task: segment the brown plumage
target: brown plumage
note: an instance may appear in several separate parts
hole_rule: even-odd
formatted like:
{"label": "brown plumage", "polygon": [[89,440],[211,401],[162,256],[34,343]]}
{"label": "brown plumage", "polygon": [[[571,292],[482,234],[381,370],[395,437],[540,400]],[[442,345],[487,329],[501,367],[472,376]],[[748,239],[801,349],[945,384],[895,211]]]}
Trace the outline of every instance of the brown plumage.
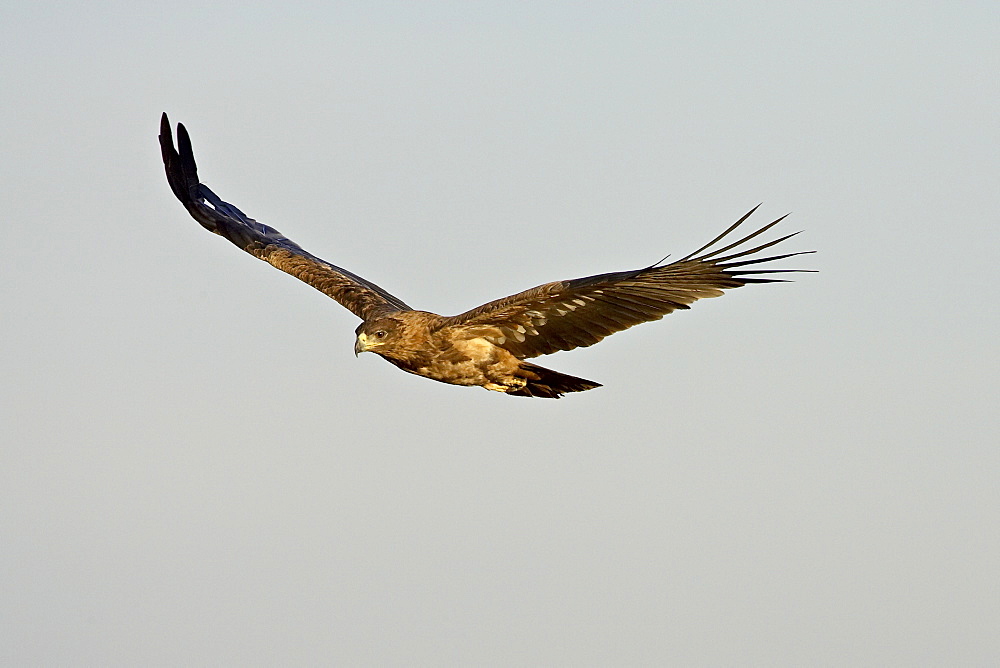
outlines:
{"label": "brown plumage", "polygon": [[724,290],[749,284],[781,281],[765,274],[799,271],[786,269],[745,269],[741,268],[802,254],[791,253],[751,259],[747,257],[794,236],[790,234],[745,250],[735,250],[776,225],[784,216],[723,247],[709,250],[746,221],[756,207],[705,246],[677,261],[637,269],[549,283],[483,305],[459,315],[447,317],[413,309],[377,285],[306,252],[275,229],[251,219],[200,183],[188,133],[182,124],[177,125],[178,143],[175,149],[168,117],[163,113],[159,137],[167,178],[173,193],[203,227],[222,236],[249,253],[294,276],[338,301],[363,321],[356,331],[355,353],[372,351],[405,371],[446,383],[481,387],[513,395],[558,398],[565,394],[600,387],[599,383],[563,374],[523,361],[536,356],[592,345],[609,335],[646,321],[656,320],[676,309],[686,309],[697,299],[722,295]]}

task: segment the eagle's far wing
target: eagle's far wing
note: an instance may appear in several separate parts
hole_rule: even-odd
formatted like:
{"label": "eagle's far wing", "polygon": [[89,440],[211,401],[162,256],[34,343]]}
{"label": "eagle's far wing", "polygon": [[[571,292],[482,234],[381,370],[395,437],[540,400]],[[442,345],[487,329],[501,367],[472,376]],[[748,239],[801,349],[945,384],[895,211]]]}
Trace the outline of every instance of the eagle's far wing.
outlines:
{"label": "eagle's far wing", "polygon": [[307,252],[273,228],[251,219],[234,206],[222,200],[207,187],[199,182],[196,165],[188,134],[183,124],[177,124],[178,143],[175,149],[169,121],[165,112],[162,117],[159,138],[167,179],[173,192],[195,220],[208,230],[225,238],[247,252],[279,269],[300,279],[334,299],[364,320],[380,313],[411,309],[399,299],[373,283],[346,270],[331,264]]}
{"label": "eagle's far wing", "polygon": [[782,280],[765,274],[807,271],[787,269],[743,269],[743,267],[799,255],[810,251],[747,259],[751,255],[778,244],[794,235],[790,234],[755,247],[720,256],[765,232],[782,220],[783,216],[735,242],[714,250],[709,250],[743,223],[758,207],[753,208],[714,240],[688,256],[668,264],[550,283],[486,304],[462,314],[444,320],[443,326],[469,327],[474,332],[522,359],[593,345],[609,335],[641,323],[656,320],[677,309],[687,309],[692,302],[702,298],[721,296],[724,290],[752,283],[778,282]]}

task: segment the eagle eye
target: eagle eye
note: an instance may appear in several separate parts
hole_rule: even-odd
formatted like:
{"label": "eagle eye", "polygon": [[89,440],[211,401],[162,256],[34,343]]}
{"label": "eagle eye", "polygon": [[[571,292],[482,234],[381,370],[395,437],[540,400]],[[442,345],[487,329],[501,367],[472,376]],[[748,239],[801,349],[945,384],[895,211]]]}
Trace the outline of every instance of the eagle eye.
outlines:
{"label": "eagle eye", "polygon": [[375,333],[375,337],[379,339],[383,339],[387,336],[387,332],[384,330],[377,330]]}

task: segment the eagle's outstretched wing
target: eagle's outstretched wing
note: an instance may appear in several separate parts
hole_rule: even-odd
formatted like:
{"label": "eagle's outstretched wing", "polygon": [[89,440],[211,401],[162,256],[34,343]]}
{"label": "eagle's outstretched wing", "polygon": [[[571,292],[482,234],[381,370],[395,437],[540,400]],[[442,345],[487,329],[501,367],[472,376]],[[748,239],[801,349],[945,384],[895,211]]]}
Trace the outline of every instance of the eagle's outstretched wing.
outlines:
{"label": "eagle's outstretched wing", "polygon": [[165,112],[162,116],[159,139],[167,178],[172,191],[190,213],[203,227],[227,239],[245,251],[298,278],[331,297],[361,318],[366,320],[384,313],[410,309],[405,303],[378,286],[346,270],[331,264],[307,252],[273,228],[251,219],[234,206],[220,199],[206,186],[200,183],[188,133],[182,123],[177,126],[178,144],[175,150],[169,121]]}
{"label": "eagle's outstretched wing", "polygon": [[783,280],[763,275],[768,274],[801,271],[788,269],[741,269],[744,267],[803,254],[799,252],[751,259],[747,257],[784,241],[794,234],[727,255],[721,254],[738,247],[768,230],[782,220],[784,216],[734,242],[714,250],[709,250],[738,227],[755,211],[755,207],[715,239],[690,255],[668,264],[550,283],[492,302],[445,320],[444,326],[471,327],[474,332],[522,359],[593,345],[609,335],[641,323],[658,319],[677,309],[687,309],[692,302],[702,298],[720,296],[724,290],[752,283],[777,282]]}

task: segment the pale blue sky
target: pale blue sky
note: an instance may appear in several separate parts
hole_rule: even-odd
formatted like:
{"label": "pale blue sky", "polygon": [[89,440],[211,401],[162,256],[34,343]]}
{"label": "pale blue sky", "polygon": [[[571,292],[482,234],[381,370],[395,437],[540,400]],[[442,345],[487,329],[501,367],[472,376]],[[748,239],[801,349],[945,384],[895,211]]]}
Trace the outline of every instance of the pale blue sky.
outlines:
{"label": "pale blue sky", "polygon": [[[7,253],[0,265],[0,424],[0,663],[11,665],[339,664],[344,665],[984,665],[1000,656],[1000,420],[997,416],[1000,314],[992,294],[1000,242],[1000,54],[995,43],[1000,22],[994,3],[493,3],[23,3],[0,10],[1,196]],[[531,400],[439,384],[402,373],[372,355],[353,356],[355,317],[334,302],[202,230],[172,197],[160,166],[156,136],[161,111],[190,129],[202,177],[220,195],[320,256],[371,279],[418,308],[451,314],[546,281],[637,267],[696,248],[760,201],[759,222],[791,211],[792,249],[820,251],[794,263],[821,270],[789,284],[747,287],[586,348],[541,359],[544,365],[606,385],[559,401]]]}

